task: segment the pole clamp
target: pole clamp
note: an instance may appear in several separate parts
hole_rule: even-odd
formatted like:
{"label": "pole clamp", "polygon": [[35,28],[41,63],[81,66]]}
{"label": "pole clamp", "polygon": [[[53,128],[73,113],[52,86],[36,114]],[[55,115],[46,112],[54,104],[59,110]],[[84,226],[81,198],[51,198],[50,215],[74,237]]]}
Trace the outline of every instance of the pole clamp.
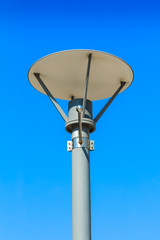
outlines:
{"label": "pole clamp", "polygon": [[94,151],[94,140],[89,140],[88,138],[82,137],[82,144],[79,143],[79,137],[72,139],[72,141],[67,141],[67,151],[71,151],[75,148],[87,148],[91,151]]}

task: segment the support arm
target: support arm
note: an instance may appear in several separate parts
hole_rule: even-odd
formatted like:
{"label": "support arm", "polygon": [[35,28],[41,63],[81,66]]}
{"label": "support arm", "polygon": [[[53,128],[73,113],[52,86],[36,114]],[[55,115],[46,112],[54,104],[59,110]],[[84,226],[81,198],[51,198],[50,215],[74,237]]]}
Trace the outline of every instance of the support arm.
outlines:
{"label": "support arm", "polygon": [[83,110],[83,107],[80,105],[78,105],[76,109],[78,113],[78,117],[79,127],[79,144],[82,144],[82,118],[81,114]]}
{"label": "support arm", "polygon": [[38,81],[43,89],[54,105],[58,111],[65,122],[67,121],[67,117],[66,115],[60,106],[57,102],[56,100],[46,86],[40,77],[40,73],[34,73],[35,76]]}
{"label": "support arm", "polygon": [[92,54],[89,54],[88,57],[88,64],[86,76],[85,88],[84,92],[83,105],[83,110],[82,117],[84,117],[86,104],[87,92],[88,88],[88,84],[90,71],[91,60]]}
{"label": "support arm", "polygon": [[121,85],[120,86],[117,90],[105,105],[102,109],[97,115],[94,119],[95,123],[99,122],[98,121],[104,113],[108,107],[109,107],[112,102],[116,97],[121,90],[124,86],[126,83],[126,82],[121,81]]}

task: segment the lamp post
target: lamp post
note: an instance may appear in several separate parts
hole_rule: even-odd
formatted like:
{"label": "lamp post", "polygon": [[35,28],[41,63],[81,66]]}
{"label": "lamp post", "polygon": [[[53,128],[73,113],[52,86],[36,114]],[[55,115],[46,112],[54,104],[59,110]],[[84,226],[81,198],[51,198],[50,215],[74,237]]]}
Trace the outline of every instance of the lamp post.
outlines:
{"label": "lamp post", "polygon": [[[34,88],[48,96],[58,111],[65,122],[65,128],[67,132],[71,133],[72,137],[71,141],[67,141],[67,150],[72,152],[72,240],[91,240],[91,208],[90,185],[90,151],[94,151],[94,141],[90,139],[90,135],[96,128],[96,124],[109,106],[119,93],[129,87],[133,80],[133,72],[129,65],[119,58],[106,53],[93,50],[73,50],[69,51],[64,51],[49,55],[36,62],[29,70],[28,77],[30,82]],[[92,108],[92,101],[101,99],[110,97],[109,101],[104,106],[98,114],[93,119]],[[66,100],[70,100],[68,104],[68,118],[54,97]]]}

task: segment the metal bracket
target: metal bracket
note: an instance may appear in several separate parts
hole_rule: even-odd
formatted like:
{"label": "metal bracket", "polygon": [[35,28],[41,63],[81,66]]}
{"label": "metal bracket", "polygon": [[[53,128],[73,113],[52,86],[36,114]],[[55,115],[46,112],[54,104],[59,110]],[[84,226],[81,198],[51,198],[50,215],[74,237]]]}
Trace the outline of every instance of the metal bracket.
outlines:
{"label": "metal bracket", "polygon": [[94,140],[90,140],[87,138],[82,138],[82,144],[79,143],[79,138],[75,138],[71,141],[67,141],[67,151],[71,151],[75,148],[87,148],[91,151],[94,151]]}
{"label": "metal bracket", "polygon": [[94,140],[90,140],[90,151],[94,151]]}
{"label": "metal bracket", "polygon": [[73,145],[72,141],[67,141],[67,151],[72,151],[73,149]]}

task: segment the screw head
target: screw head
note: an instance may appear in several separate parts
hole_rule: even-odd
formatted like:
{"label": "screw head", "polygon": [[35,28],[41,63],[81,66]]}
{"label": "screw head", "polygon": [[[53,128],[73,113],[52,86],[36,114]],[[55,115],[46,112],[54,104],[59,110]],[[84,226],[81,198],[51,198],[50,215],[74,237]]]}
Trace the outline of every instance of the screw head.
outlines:
{"label": "screw head", "polygon": [[83,110],[83,106],[82,105],[78,105],[76,108],[77,112],[82,112]]}

